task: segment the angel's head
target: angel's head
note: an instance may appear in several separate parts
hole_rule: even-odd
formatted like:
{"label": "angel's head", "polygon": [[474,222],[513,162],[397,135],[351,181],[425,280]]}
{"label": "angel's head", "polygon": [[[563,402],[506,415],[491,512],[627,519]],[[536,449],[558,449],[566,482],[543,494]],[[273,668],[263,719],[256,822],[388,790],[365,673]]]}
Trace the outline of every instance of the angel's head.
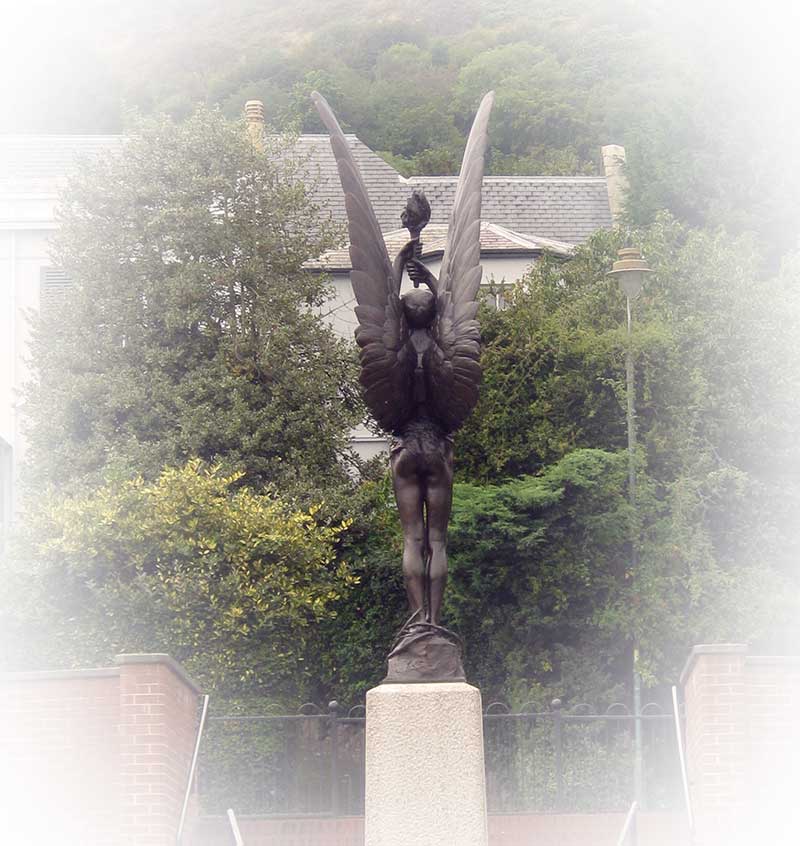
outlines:
{"label": "angel's head", "polygon": [[412,328],[425,328],[431,324],[436,314],[436,299],[430,290],[422,288],[415,288],[405,293],[401,298],[406,319]]}

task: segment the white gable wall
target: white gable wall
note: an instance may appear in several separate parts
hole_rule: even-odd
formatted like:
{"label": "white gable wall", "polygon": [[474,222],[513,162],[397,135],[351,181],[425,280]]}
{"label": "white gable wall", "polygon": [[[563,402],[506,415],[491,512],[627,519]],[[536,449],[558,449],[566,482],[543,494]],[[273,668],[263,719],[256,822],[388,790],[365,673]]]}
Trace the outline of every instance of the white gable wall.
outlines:
{"label": "white gable wall", "polygon": [[[321,312],[341,337],[351,340],[358,324],[354,311],[356,304],[348,272],[333,272],[331,276],[332,299],[322,308]],[[532,255],[524,256],[517,255],[505,256],[490,254],[482,257],[481,262],[483,269],[483,284],[496,283],[512,284],[517,281],[529,271],[535,259]],[[437,277],[441,269],[441,257],[425,261],[425,264]],[[412,285],[406,276],[403,291]]]}
{"label": "white gable wall", "polygon": [[[47,196],[4,198],[0,204],[0,437],[11,449],[12,472],[15,476],[26,449],[20,421],[20,391],[31,375],[29,366],[30,312],[38,310],[42,269],[51,266],[48,249],[49,241],[56,226],[54,219],[55,198]],[[356,305],[348,273],[335,273],[331,279],[333,298],[321,311],[340,336],[352,341],[357,321],[353,310]],[[483,257],[484,281],[513,283],[531,267],[532,256],[490,254]],[[386,449],[386,441],[375,436],[363,426],[353,431],[352,438],[357,452],[364,458],[369,458]],[[441,257],[425,262],[437,276],[441,268]]]}
{"label": "white gable wall", "polygon": [[49,257],[49,242],[55,227],[53,216],[55,198],[33,196],[29,197],[4,197],[0,207],[0,541],[15,511],[14,484],[26,448],[21,429],[20,391],[31,375],[29,364],[30,314],[39,308],[41,270],[51,264]]}
{"label": "white gable wall", "polygon": [[[358,323],[354,311],[356,304],[348,272],[336,272],[331,274],[332,299],[323,308],[321,312],[340,336],[351,341]],[[507,256],[490,254],[482,257],[483,275],[484,285],[491,282],[512,284],[521,278],[531,267],[535,260],[532,255],[525,256],[513,255]],[[367,460],[388,450],[388,440],[375,435],[363,424],[351,432],[351,441],[354,449],[362,459]],[[441,258],[425,260],[425,264],[437,278],[441,268]],[[405,276],[403,291],[411,285],[410,280]]]}
{"label": "white gable wall", "polygon": [[39,310],[41,269],[50,265],[48,246],[53,226],[40,224],[40,229],[8,228],[6,223],[0,221],[0,436],[13,448],[15,466],[24,453],[24,443],[20,433],[18,407],[20,389],[30,377],[29,360],[30,312]]}

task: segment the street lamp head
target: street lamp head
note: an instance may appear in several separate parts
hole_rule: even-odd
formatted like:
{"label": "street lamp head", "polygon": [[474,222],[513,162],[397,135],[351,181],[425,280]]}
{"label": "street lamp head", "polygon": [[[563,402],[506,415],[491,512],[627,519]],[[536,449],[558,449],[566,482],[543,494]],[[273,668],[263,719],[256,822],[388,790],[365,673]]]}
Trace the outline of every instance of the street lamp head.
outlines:
{"label": "street lamp head", "polygon": [[641,290],[645,275],[653,272],[642,258],[639,249],[631,247],[626,247],[618,251],[619,259],[613,263],[613,268],[605,275],[616,276],[624,293],[628,299],[635,299]]}

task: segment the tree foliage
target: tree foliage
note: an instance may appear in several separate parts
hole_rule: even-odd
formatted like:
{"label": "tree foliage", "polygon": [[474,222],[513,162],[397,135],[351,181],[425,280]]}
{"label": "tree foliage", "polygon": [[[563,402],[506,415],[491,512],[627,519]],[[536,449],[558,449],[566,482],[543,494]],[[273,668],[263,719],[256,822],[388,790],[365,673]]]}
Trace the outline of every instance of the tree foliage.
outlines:
{"label": "tree foliage", "polygon": [[242,482],[258,486],[271,481],[310,487],[344,478],[341,461],[346,454],[348,426],[358,418],[352,352],[317,315],[327,293],[324,279],[303,269],[303,263],[331,244],[334,235],[309,198],[308,177],[285,143],[277,140],[265,151],[254,149],[241,124],[229,124],[216,112],[201,110],[180,125],[167,119],[137,121],[121,153],[87,163],[66,190],[53,259],[68,272],[75,286],[60,308],[47,311],[37,323],[32,357],[39,378],[26,393],[30,449],[27,479],[35,492],[50,484],[66,489],[95,484],[110,474],[140,473],[152,480],[163,467],[198,457],[244,471]]}
{"label": "tree foliage", "polygon": [[[770,15],[720,13],[714,0],[672,3],[667,15],[657,2],[623,2],[603,7],[580,0],[496,0],[489,2],[440,0],[408,11],[387,0],[306,0],[292,4],[238,0],[226,11],[206,1],[196,3],[188,26],[178,0],[170,0],[146,16],[132,15],[121,7],[77,23],[71,15],[72,50],[65,51],[57,28],[58,50],[37,45],[22,56],[51,53],[52,73],[19,59],[32,85],[4,114],[5,131],[93,132],[119,129],[123,99],[147,111],[166,111],[179,118],[190,115],[198,102],[220,105],[229,116],[239,115],[247,98],[262,98],[274,123],[321,131],[307,95],[313,87],[325,94],[349,129],[408,173],[456,173],[474,109],[488,88],[496,89],[490,168],[494,173],[596,173],[601,145],[615,142],[627,146],[631,184],[630,211],[639,224],[652,222],[663,207],[692,225],[726,225],[734,231],[754,231],[779,254],[797,246],[798,142],[800,115],[792,87],[794,52],[791,21],[779,9]],[[77,76],[83,84],[67,89],[63,81]]]}
{"label": "tree foliage", "polygon": [[590,448],[620,453],[626,444],[624,360],[628,342],[635,360],[639,490],[635,533],[639,564],[632,570],[630,549],[622,542],[611,557],[625,566],[608,603],[598,602],[593,610],[601,630],[618,633],[617,649],[634,640],[642,645],[643,667],[652,679],[673,677],[690,643],[734,638],[777,650],[788,649],[797,633],[797,575],[800,452],[796,435],[800,416],[797,347],[790,339],[800,320],[798,277],[792,261],[776,279],[763,276],[757,252],[748,240],[690,230],[664,214],[653,226],[634,234],[655,273],[634,305],[633,334],[626,339],[624,299],[615,281],[606,276],[621,236],[600,232],[567,263],[549,260],[537,264],[512,295],[508,310],[484,313],[484,389],[478,407],[456,443],[460,478],[495,483],[530,472],[546,479],[552,468]]}
{"label": "tree foliage", "polygon": [[[525,476],[500,485],[456,484],[449,536],[450,575],[444,610],[446,624],[465,638],[467,675],[488,697],[511,698],[518,704],[553,690],[579,698],[593,697],[611,692],[622,675],[620,663],[625,653],[620,631],[600,624],[600,612],[614,603],[619,581],[625,576],[619,555],[628,533],[629,513],[623,481],[628,468],[624,455],[589,449],[575,451],[537,476]],[[335,602],[336,614],[321,625],[320,640],[327,648],[317,660],[320,702],[333,695],[346,702],[356,702],[384,676],[386,651],[408,614],[400,567],[402,552],[399,528],[388,476],[363,486],[356,520],[341,537],[340,550],[359,579]]]}
{"label": "tree foliage", "polygon": [[630,517],[624,483],[627,467],[624,454],[579,448],[551,465],[537,476],[523,476],[500,485],[457,484],[449,542],[451,569],[445,612],[448,623],[465,638],[467,671],[488,695],[513,700],[517,706],[532,700],[545,707],[547,692],[569,697],[573,702],[608,695],[624,677],[625,643],[618,628],[604,624],[604,612],[615,603],[626,570],[619,553],[624,549]]}
{"label": "tree foliage", "polygon": [[304,660],[309,641],[353,579],[345,563],[335,560],[335,544],[346,526],[321,523],[317,508],[302,509],[272,493],[259,493],[242,486],[243,473],[229,474],[194,459],[182,468],[167,468],[152,482],[139,477],[102,486],[81,497],[49,499],[27,517],[23,534],[3,565],[3,638],[6,668],[89,666],[107,663],[116,653],[167,652],[180,661],[210,690],[228,699],[237,697],[295,701],[309,685]]}
{"label": "tree foliage", "polygon": [[[760,55],[756,34],[738,31],[732,16],[712,17],[714,41],[705,38],[708,3],[676,4],[667,16],[648,2],[595,8],[579,0],[444,1],[399,12],[384,1],[358,2],[268,4],[239,0],[239,15],[204,1],[191,28],[163,26],[180,17],[179,3],[166,2],[146,25],[176,32],[171,39],[116,38],[119,51],[136,49],[136,75],[114,74],[114,84],[145,111],[165,110],[186,123],[158,119],[136,122],[124,156],[88,168],[72,185],[56,257],[77,281],[75,296],[38,326],[34,357],[41,376],[25,397],[32,421],[30,480],[35,490],[49,482],[73,497],[39,514],[26,543],[41,606],[30,611],[75,644],[66,624],[98,590],[102,608],[140,608],[153,629],[88,615],[89,645],[99,650],[174,643],[194,670],[238,690],[247,645],[259,665],[274,658],[277,689],[301,677],[314,695],[354,699],[380,676],[385,649],[404,612],[396,515],[386,478],[367,482],[347,499],[330,497],[316,517],[352,513],[353,524],[300,556],[325,600],[316,611],[308,591],[288,612],[274,595],[277,629],[246,636],[222,609],[256,606],[243,573],[251,559],[236,557],[239,577],[214,581],[228,564],[213,550],[196,562],[183,518],[163,526],[138,500],[176,497],[196,485],[207,516],[200,468],[165,471],[195,456],[221,462],[226,518],[210,520],[220,538],[239,535],[235,488],[241,485],[245,515],[278,501],[262,492],[271,482],[299,493],[345,484],[341,463],[353,414],[351,354],[313,317],[325,284],[302,271],[302,262],[331,243],[309,200],[300,164],[283,149],[260,154],[216,113],[192,113],[199,100],[238,116],[246,98],[261,97],[277,127],[321,131],[307,94],[315,88],[327,95],[345,125],[406,173],[456,173],[475,106],[487,88],[496,88],[489,167],[492,173],[597,173],[600,144],[623,143],[628,153],[630,235],[656,271],[634,306],[633,335],[626,337],[624,299],[607,273],[622,235],[600,232],[568,262],[544,259],[518,287],[506,311],[483,313],[485,383],[480,405],[458,440],[447,622],[466,636],[469,673],[484,688],[520,702],[552,693],[591,697],[627,679],[631,643],[639,643],[647,680],[673,679],[691,642],[731,638],[781,652],[797,641],[798,548],[800,262],[790,254],[777,277],[764,273],[761,251],[776,263],[797,240],[797,97],[773,94],[790,76]],[[60,124],[25,128],[87,132],[118,127],[116,90],[71,109],[36,114]],[[639,495],[635,513],[627,505],[624,356],[629,346],[636,360]],[[123,553],[134,538],[153,551],[121,507],[131,500],[167,556],[157,563]],[[181,618],[205,621],[227,667],[198,658]],[[68,524],[100,540],[102,588]],[[328,546],[359,578],[332,575]],[[309,646],[301,620],[315,619],[322,648]],[[182,575],[155,583],[170,561]],[[10,569],[7,583],[25,582],[24,570]],[[277,518],[265,517],[269,530],[281,535]]]}

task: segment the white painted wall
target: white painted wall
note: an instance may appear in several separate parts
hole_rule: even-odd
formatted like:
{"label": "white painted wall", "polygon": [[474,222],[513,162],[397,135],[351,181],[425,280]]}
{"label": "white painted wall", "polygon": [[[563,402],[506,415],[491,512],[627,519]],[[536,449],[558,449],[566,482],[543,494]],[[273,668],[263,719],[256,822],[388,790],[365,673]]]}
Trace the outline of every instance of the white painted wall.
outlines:
{"label": "white painted wall", "polygon": [[[342,337],[352,341],[358,323],[354,311],[356,304],[348,274],[338,273],[332,275],[331,286],[333,290],[333,297],[322,310],[334,329]],[[519,256],[501,256],[489,255],[482,259],[484,285],[491,282],[512,284],[521,278],[530,268],[534,260],[533,257]],[[352,446],[362,459],[368,460],[379,454],[388,450],[388,440],[374,435],[363,424],[352,431],[351,436]],[[441,258],[424,262],[434,275],[438,275],[441,268]],[[412,287],[407,275],[404,279],[403,290]]]}
{"label": "white painted wall", "polygon": [[[358,323],[354,311],[356,303],[348,273],[334,273],[331,282],[334,297],[322,308],[322,313],[341,337],[352,340]],[[491,282],[512,284],[521,278],[530,268],[534,258],[523,256],[498,256],[490,255],[482,259],[484,285]],[[441,268],[441,258],[424,262],[437,277]],[[406,275],[403,286],[404,291],[412,286]]]}
{"label": "white painted wall", "polygon": [[[28,347],[30,335],[28,312],[38,310],[42,268],[51,266],[47,246],[55,228],[55,195],[0,196],[0,437],[11,447],[14,476],[26,450],[20,424],[19,391],[30,377]],[[357,323],[354,312],[355,302],[348,274],[335,274],[332,279],[333,298],[322,311],[337,333],[351,340]],[[530,268],[532,258],[521,256],[492,256],[483,258],[484,281],[515,282]],[[366,427],[360,426],[352,432],[354,447],[363,458],[370,458],[386,449],[387,440],[375,436]],[[433,273],[438,275],[441,265],[440,258],[427,263]]]}
{"label": "white painted wall", "polygon": [[12,463],[14,475],[24,454],[25,446],[20,423],[20,391],[31,375],[29,365],[30,313],[39,310],[41,269],[51,265],[49,254],[49,242],[56,225],[54,221],[54,197],[32,195],[28,197],[0,197],[0,437],[12,448]]}

